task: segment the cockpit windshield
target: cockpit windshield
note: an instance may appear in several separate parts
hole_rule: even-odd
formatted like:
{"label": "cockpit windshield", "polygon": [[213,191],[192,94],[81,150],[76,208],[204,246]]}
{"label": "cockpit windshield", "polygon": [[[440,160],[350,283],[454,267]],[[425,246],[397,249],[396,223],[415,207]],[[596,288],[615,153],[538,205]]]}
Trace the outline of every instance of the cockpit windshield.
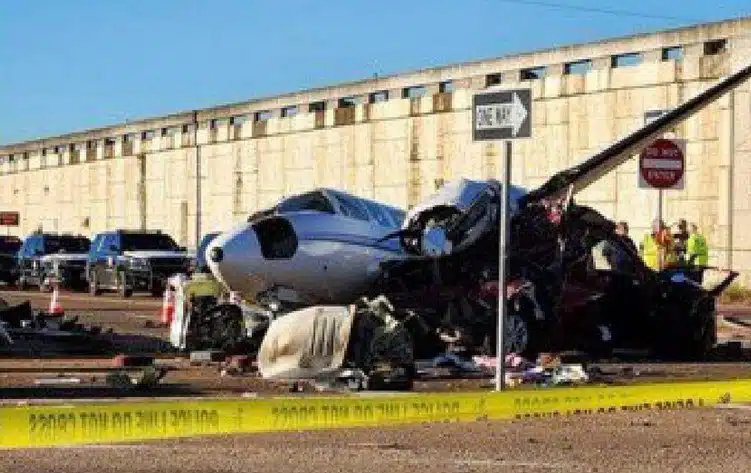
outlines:
{"label": "cockpit windshield", "polygon": [[371,219],[366,208],[362,206],[360,200],[344,193],[333,191],[329,191],[331,195],[333,195],[340,204],[343,214],[350,217],[365,221],[370,221]]}
{"label": "cockpit windshield", "polygon": [[277,206],[277,212],[281,213],[303,211],[315,211],[334,214],[334,208],[326,197],[321,193],[316,191],[290,197],[282,200]]}

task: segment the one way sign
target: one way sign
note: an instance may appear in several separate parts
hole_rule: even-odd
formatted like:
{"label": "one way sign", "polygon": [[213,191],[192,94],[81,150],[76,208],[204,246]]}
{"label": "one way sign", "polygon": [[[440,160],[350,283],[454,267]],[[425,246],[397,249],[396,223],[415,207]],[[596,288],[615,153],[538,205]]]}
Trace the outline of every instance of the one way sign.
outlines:
{"label": "one way sign", "polygon": [[473,98],[473,141],[498,140],[526,138],[531,137],[531,90],[529,88],[498,91],[476,93]]}

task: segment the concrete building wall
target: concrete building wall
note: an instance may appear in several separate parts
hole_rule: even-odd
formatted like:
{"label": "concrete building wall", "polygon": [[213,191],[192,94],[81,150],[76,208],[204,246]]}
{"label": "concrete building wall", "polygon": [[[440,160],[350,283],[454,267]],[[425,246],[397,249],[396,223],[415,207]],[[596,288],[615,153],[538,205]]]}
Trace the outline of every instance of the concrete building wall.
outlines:
{"label": "concrete building wall", "polygon": [[[743,19],[428,70],[297,93],[0,147],[0,195],[3,210],[19,210],[22,226],[9,230],[22,236],[38,228],[91,234],[115,227],[162,229],[190,247],[196,242],[196,211],[200,208],[200,233],[223,229],[282,197],[318,186],[337,187],[406,208],[435,191],[441,183],[460,177],[500,177],[501,146],[471,142],[471,94],[501,79],[501,85],[530,85],[533,92],[533,140],[514,143],[513,182],[527,186],[539,185],[553,173],[576,162],[643,124],[645,111],[675,107],[751,60],[751,19]],[[685,190],[665,192],[664,217],[670,223],[682,217],[697,222],[710,241],[713,263],[731,266],[751,275],[751,209],[751,84],[746,84],[675,129],[675,135],[689,140]],[[638,189],[635,158],[581,194],[578,200],[596,207],[609,217],[630,222],[634,239],[638,241],[656,213],[657,192]],[[196,156],[200,156],[200,206],[197,202]],[[528,78],[538,67],[546,67],[544,77]],[[639,53],[639,64],[624,64],[632,53]],[[673,58],[678,46],[682,57]]]}

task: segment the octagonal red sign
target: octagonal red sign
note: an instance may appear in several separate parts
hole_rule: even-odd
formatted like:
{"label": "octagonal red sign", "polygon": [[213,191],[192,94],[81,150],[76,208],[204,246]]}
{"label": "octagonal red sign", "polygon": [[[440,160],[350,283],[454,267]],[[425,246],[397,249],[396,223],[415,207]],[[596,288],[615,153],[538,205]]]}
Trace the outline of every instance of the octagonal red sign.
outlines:
{"label": "octagonal red sign", "polygon": [[685,158],[684,149],[676,140],[664,139],[657,139],[643,150],[640,155],[639,162],[639,171],[641,179],[646,186],[660,189],[673,188],[682,183],[682,179],[685,171]]}

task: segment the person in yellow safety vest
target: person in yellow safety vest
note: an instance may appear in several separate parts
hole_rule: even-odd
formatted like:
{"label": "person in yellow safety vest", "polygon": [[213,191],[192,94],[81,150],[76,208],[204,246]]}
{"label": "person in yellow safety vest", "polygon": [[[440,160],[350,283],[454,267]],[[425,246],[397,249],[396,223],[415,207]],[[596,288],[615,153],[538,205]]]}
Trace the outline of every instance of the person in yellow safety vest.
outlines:
{"label": "person in yellow safety vest", "polygon": [[701,266],[708,266],[708,248],[705,237],[698,232],[698,226],[693,222],[690,226],[690,232],[686,247],[686,259],[694,265]]}
{"label": "person in yellow safety vest", "polygon": [[656,219],[653,221],[652,232],[645,235],[641,244],[642,258],[647,266],[656,271],[663,269],[668,265],[674,263],[676,258],[673,249],[673,239],[663,220]]}

